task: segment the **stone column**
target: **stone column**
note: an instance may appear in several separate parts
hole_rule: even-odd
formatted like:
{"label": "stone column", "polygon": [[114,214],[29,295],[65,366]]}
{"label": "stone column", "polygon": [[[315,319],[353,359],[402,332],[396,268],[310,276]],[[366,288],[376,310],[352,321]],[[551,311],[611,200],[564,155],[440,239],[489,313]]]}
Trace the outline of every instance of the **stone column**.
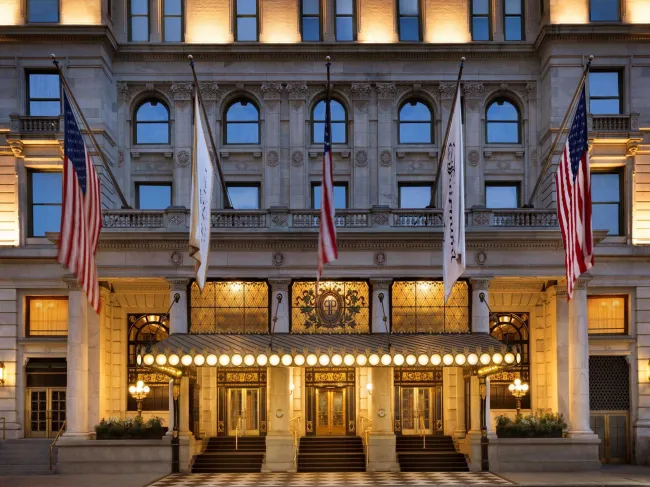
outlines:
{"label": "stone column", "polygon": [[269,383],[268,388],[269,429],[266,439],[266,449],[265,462],[263,466],[263,472],[284,472],[295,471],[293,436],[290,430],[291,399],[290,395],[291,369],[287,367],[268,367],[268,374]]}
{"label": "stone column", "polygon": [[173,127],[171,143],[174,150],[172,156],[174,160],[173,165],[172,205],[191,208],[191,163],[193,139],[193,94],[194,88],[192,83],[174,83],[170,86],[174,101],[173,120]]}
{"label": "stone column", "polygon": [[396,461],[396,439],[393,431],[392,418],[393,373],[393,367],[372,367],[369,379],[373,386],[370,398],[369,417],[372,422],[372,426],[368,441],[368,460],[367,471],[375,472],[380,471],[399,471],[399,466]]}
{"label": "stone column", "polygon": [[188,325],[188,308],[187,295],[189,280],[184,278],[166,278],[170,285],[170,305],[174,300],[177,293],[179,296],[179,301],[172,306],[170,313],[170,334],[179,333],[187,334],[189,330]]}
{"label": "stone column", "polygon": [[369,128],[369,102],[372,90],[369,83],[352,83],[351,90],[353,100],[354,120],[353,128],[354,132],[354,145],[353,149],[354,161],[352,168],[352,186],[351,191],[353,208],[369,208],[371,204],[370,201],[370,187],[369,168],[375,165],[371,163],[375,160],[376,154],[369,155],[369,136],[368,132]]}
{"label": "stone column", "polygon": [[110,291],[104,287],[100,287],[100,294],[101,306],[100,310],[101,316],[95,313],[90,309],[88,313],[88,381],[87,389],[88,393],[88,430],[92,436],[94,433],[94,426],[98,424],[103,414],[102,406],[103,402],[102,400],[106,395],[106,389],[103,378],[105,359],[103,351],[105,347],[103,338],[104,324],[103,322],[106,315],[106,307],[110,305]]}
{"label": "stone column", "polygon": [[278,177],[278,168],[281,140],[280,134],[281,126],[280,115],[281,117],[281,97],[283,88],[281,83],[270,82],[261,84],[261,91],[264,101],[264,123],[265,147],[266,149],[263,181],[267,184],[262,184],[264,193],[261,203],[261,208],[268,208],[281,205],[282,191],[282,186]]}
{"label": "stone column", "polygon": [[95,314],[93,309],[88,310],[88,299],[75,278],[64,278],[69,290],[68,297],[68,327],[67,350],[67,376],[66,407],[67,427],[63,437],[69,439],[89,439],[88,416],[88,313]]}
{"label": "stone column", "polygon": [[[271,286],[271,315],[274,319],[277,308],[277,321],[274,326],[272,320],[271,324],[275,333],[289,333],[289,324],[290,306],[288,288],[290,281],[289,279],[270,279],[269,282]],[[282,299],[278,306],[278,295],[282,296]]]}
{"label": "stone column", "polygon": [[456,428],[453,434],[456,439],[463,438],[466,436],[465,413],[465,390],[464,369],[460,367],[456,369]]}
{"label": "stone column", "polygon": [[174,379],[170,379],[169,384],[169,415],[168,430],[165,436],[173,436],[174,429],[175,425],[175,417],[174,394]]}
{"label": "stone column", "polygon": [[443,367],[443,413],[444,425],[443,427],[445,436],[454,434],[457,428],[457,420],[458,416],[456,394],[457,396],[457,387],[456,374],[459,369],[462,373],[462,368],[452,367]]}
{"label": "stone column", "polygon": [[482,277],[471,279],[472,293],[472,320],[471,318],[472,333],[482,333],[489,334],[489,309],[488,305],[489,301],[489,284],[493,277]]}
{"label": "stone column", "polygon": [[557,285],[551,287],[547,290],[546,325],[545,334],[550,343],[546,353],[547,381],[549,388],[547,404],[550,409],[562,414],[568,419],[569,415],[569,307],[565,285]]}
{"label": "stone column", "polygon": [[484,87],[482,82],[475,82],[465,81],[462,86],[465,102],[465,126],[464,139],[466,159],[465,188],[466,198],[465,202],[466,208],[485,205],[484,184],[484,171],[481,164],[482,154],[481,140],[484,129],[482,111],[482,100],[484,96]]}
{"label": "stone column", "polygon": [[283,180],[289,180],[289,208],[296,209],[309,208],[310,200],[308,177],[305,162],[307,158],[305,151],[305,127],[306,107],[305,100],[308,93],[308,88],[306,82],[290,82],[284,87],[289,94],[289,150],[287,154],[282,154],[281,173]]}
{"label": "stone column", "polygon": [[393,142],[393,114],[394,100],[396,93],[396,85],[391,81],[390,83],[377,83],[376,86],[378,102],[377,129],[377,180],[378,196],[377,205],[389,207],[397,207],[397,200],[395,179],[396,170],[393,169],[393,162],[394,158],[392,146]]}
{"label": "stone column", "polygon": [[186,375],[180,378],[179,414],[178,423],[179,434],[182,436],[188,436],[191,434],[189,426],[189,418],[190,414],[189,409],[189,395],[190,397],[189,379]]}
{"label": "stone column", "polygon": [[[387,333],[387,330],[390,330],[390,295],[389,293],[392,282],[391,280],[381,279],[383,280],[371,280],[372,292],[372,312],[371,333]],[[383,295],[383,309],[379,296],[381,295]],[[386,314],[386,322],[384,322],[384,311]]]}

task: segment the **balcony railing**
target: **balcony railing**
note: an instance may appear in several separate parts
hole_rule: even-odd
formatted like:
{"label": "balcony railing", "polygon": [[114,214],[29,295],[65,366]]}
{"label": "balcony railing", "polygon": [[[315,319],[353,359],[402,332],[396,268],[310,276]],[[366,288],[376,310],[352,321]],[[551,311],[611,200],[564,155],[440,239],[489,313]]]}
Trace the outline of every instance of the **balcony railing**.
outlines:
{"label": "balcony railing", "polygon": [[614,134],[618,133],[622,134],[637,131],[639,130],[639,113],[630,113],[632,114],[610,115],[589,115],[589,126],[588,128],[589,132]]}
{"label": "balcony railing", "polygon": [[15,114],[10,114],[10,132],[12,132],[27,135],[52,135],[61,132],[61,117],[21,116]]}

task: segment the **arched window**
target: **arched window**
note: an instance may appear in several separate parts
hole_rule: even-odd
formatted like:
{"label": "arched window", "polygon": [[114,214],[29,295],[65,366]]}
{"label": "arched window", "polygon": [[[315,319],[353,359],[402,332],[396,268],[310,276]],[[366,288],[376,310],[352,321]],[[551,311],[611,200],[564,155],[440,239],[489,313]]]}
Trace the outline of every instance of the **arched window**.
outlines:
{"label": "arched window", "polygon": [[510,347],[517,347],[521,353],[521,361],[519,365],[514,365],[510,368],[492,375],[490,382],[490,407],[494,409],[516,409],[516,400],[507,388],[517,377],[530,385],[529,393],[522,398],[522,409],[529,409],[531,403],[530,394],[533,389],[530,380],[529,321],[529,313],[519,313],[499,312],[490,314],[490,335]]}
{"label": "arched window", "polygon": [[415,143],[428,144],[433,143],[432,116],[432,112],[428,105],[417,99],[412,99],[404,102],[399,111],[399,143],[404,144],[411,144]]}
{"label": "arched window", "polygon": [[[339,101],[332,99],[330,103],[331,121],[331,142],[334,144],[344,144],[348,141],[346,135],[347,117],[345,108]],[[315,144],[324,144],[324,137],[326,110],[326,101],[322,100],[315,105],[312,112],[312,142]]]}
{"label": "arched window", "polygon": [[170,136],[169,110],[163,102],[157,99],[148,99],[143,102],[137,107],[135,115],[135,144],[170,144]]}
{"label": "arched window", "polygon": [[488,105],[487,112],[487,143],[520,143],[520,115],[518,110],[515,105],[506,98],[501,97],[496,99]]}
{"label": "arched window", "polygon": [[247,99],[241,99],[234,100],[227,108],[225,114],[225,144],[259,144],[260,140],[260,134],[259,111],[257,107],[254,103]]}

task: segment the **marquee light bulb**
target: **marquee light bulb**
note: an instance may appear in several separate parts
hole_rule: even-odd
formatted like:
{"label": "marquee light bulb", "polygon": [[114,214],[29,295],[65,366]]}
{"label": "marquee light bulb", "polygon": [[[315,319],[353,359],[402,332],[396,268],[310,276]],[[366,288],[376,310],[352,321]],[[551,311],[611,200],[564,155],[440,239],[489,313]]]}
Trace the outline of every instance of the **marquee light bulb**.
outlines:
{"label": "marquee light bulb", "polygon": [[178,365],[180,361],[180,357],[176,354],[171,354],[168,361],[170,366],[176,366]]}
{"label": "marquee light bulb", "polygon": [[182,356],[181,361],[182,365],[186,366],[190,366],[192,364],[192,360],[193,361],[191,356],[187,354],[186,354]]}
{"label": "marquee light bulb", "polygon": [[435,354],[431,356],[430,359],[432,365],[437,366],[442,362],[442,359],[440,355],[439,354]]}
{"label": "marquee light bulb", "polygon": [[278,366],[280,362],[280,358],[279,355],[275,354],[272,354],[269,358],[269,362],[271,366]]}
{"label": "marquee light bulb", "polygon": [[331,361],[333,366],[340,366],[343,362],[343,357],[339,354],[335,354],[334,356],[333,354]]}
{"label": "marquee light bulb", "polygon": [[422,354],[418,356],[418,363],[423,366],[428,364],[429,362],[429,357],[427,356],[428,355]]}
{"label": "marquee light bulb", "polygon": [[219,358],[219,363],[221,366],[225,366],[229,365],[230,361],[230,356],[226,354],[222,354]]}
{"label": "marquee light bulb", "polygon": [[255,357],[251,354],[248,354],[244,356],[244,363],[246,366],[250,366],[254,365],[255,361]]}
{"label": "marquee light bulb", "polygon": [[388,354],[383,354],[381,358],[381,361],[382,365],[387,366],[391,364],[392,359],[390,355]]}
{"label": "marquee light bulb", "polygon": [[480,357],[480,361],[482,365],[487,365],[490,363],[491,359],[490,355],[487,353],[483,353]]}
{"label": "marquee light bulb", "polygon": [[195,365],[200,366],[202,366],[205,362],[205,357],[201,354],[199,354],[194,357],[194,361]]}
{"label": "marquee light bulb", "polygon": [[318,358],[315,354],[311,353],[313,354],[309,354],[306,359],[307,363],[309,366],[313,366],[317,364],[318,362]]}
{"label": "marquee light bulb", "polygon": [[237,354],[233,355],[231,360],[233,365],[235,366],[239,366],[242,364],[243,360],[242,356],[240,354]]}
{"label": "marquee light bulb", "polygon": [[479,358],[477,354],[473,353],[471,353],[467,358],[468,363],[471,365],[476,365],[478,362]]}
{"label": "marquee light bulb", "polygon": [[515,355],[511,352],[505,353],[504,360],[506,364],[511,364],[515,362]]}
{"label": "marquee light bulb", "polygon": [[497,365],[501,364],[503,361],[503,357],[501,353],[495,353],[492,357],[493,362]]}
{"label": "marquee light bulb", "polygon": [[290,366],[292,362],[292,358],[290,354],[284,354],[281,359],[281,361],[282,365],[286,366]]}
{"label": "marquee light bulb", "polygon": [[452,355],[450,354],[445,354],[442,359],[443,363],[448,366],[452,364],[454,360]]}
{"label": "marquee light bulb", "polygon": [[401,354],[396,354],[393,358],[393,363],[397,366],[402,366],[404,363],[405,359],[403,355]]}
{"label": "marquee light bulb", "polygon": [[296,366],[300,366],[304,365],[305,361],[305,359],[304,355],[300,354],[297,354],[293,359],[293,361]]}
{"label": "marquee light bulb", "polygon": [[330,361],[330,357],[326,354],[321,354],[318,361],[321,366],[325,366],[329,365]]}
{"label": "marquee light bulb", "polygon": [[460,366],[464,365],[466,361],[466,359],[465,355],[461,354],[457,354],[459,355],[456,355],[455,360],[456,364]]}
{"label": "marquee light bulb", "polygon": [[375,366],[379,364],[380,359],[378,355],[376,354],[371,354],[368,360],[370,364],[370,365]]}
{"label": "marquee light bulb", "polygon": [[145,354],[143,358],[143,361],[145,365],[150,366],[154,363],[154,357],[152,354],[148,353],[149,354]]}
{"label": "marquee light bulb", "polygon": [[408,356],[407,354],[406,361],[407,365],[412,366],[416,364],[417,359],[414,354],[409,354]]}
{"label": "marquee light bulb", "polygon": [[214,354],[210,354],[207,356],[206,363],[210,366],[214,366],[217,364],[218,360],[217,356]]}
{"label": "marquee light bulb", "polygon": [[357,354],[356,361],[357,365],[362,366],[362,367],[366,365],[368,360],[365,354],[359,354],[358,356]]}
{"label": "marquee light bulb", "polygon": [[258,365],[261,366],[266,366],[267,362],[268,364],[268,359],[266,355],[264,354],[259,354],[256,360]]}
{"label": "marquee light bulb", "polygon": [[351,354],[346,354],[344,357],[344,362],[346,366],[350,366],[354,365],[355,361],[355,359],[353,355]]}
{"label": "marquee light bulb", "polygon": [[163,354],[159,354],[156,356],[156,360],[155,360],[157,365],[161,366],[165,365],[167,361],[167,357]]}

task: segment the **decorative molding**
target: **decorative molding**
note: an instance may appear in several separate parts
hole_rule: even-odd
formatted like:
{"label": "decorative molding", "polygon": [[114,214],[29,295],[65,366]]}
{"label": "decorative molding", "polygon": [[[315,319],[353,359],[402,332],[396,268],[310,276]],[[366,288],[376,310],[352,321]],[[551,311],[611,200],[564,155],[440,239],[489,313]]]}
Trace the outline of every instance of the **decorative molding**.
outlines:
{"label": "decorative molding", "polygon": [[129,87],[127,82],[121,81],[117,81],[116,84],[117,95],[117,99],[119,103],[128,103],[131,98],[129,91]]}
{"label": "decorative molding", "polygon": [[480,161],[480,155],[478,151],[476,150],[470,150],[468,154],[468,164],[471,166],[475,167],[479,165]]}
{"label": "decorative molding", "polygon": [[475,254],[475,262],[480,266],[484,266],[487,262],[487,254],[485,251],[481,250]]}
{"label": "decorative molding", "polygon": [[627,144],[626,145],[626,157],[635,157],[639,149],[639,140],[628,140]]}
{"label": "decorative molding", "polygon": [[392,162],[392,152],[389,150],[383,150],[380,155],[379,162],[381,166],[387,167],[391,166]]}
{"label": "decorative molding", "polygon": [[208,81],[199,82],[199,87],[202,97],[204,101],[216,101],[220,99],[221,95],[219,87],[217,83]]}
{"label": "decorative molding", "polygon": [[476,278],[471,278],[470,280],[472,287],[472,291],[488,291],[490,287],[490,283],[493,278],[491,277],[480,277]]}
{"label": "decorative molding", "polygon": [[393,281],[390,279],[370,279],[370,284],[372,285],[373,291],[380,290],[386,291],[390,289],[391,286]]}
{"label": "decorative molding", "polygon": [[71,292],[78,291],[76,292],[82,291],[81,286],[79,281],[76,277],[72,276],[65,276],[64,275],[63,280],[67,286],[69,291]]}
{"label": "decorative molding", "polygon": [[279,162],[279,155],[277,151],[273,150],[267,152],[266,159],[266,164],[271,167],[275,167],[278,166]]}
{"label": "decorative molding", "polygon": [[118,150],[118,167],[122,167],[124,164],[124,151],[122,150]]}
{"label": "decorative molding", "polygon": [[293,166],[298,167],[302,166],[304,162],[304,156],[303,152],[299,150],[294,150],[291,156],[291,162]]}
{"label": "decorative molding", "polygon": [[372,90],[370,83],[352,83],[351,88],[351,94],[353,99],[358,99],[367,100],[370,98]]}
{"label": "decorative molding", "polygon": [[[171,90],[174,101],[188,101],[192,99],[193,91],[193,87],[192,83],[173,83],[171,86]],[[183,110],[183,108],[180,109]]]}
{"label": "decorative molding", "polygon": [[178,151],[176,156],[177,164],[181,167],[185,167],[189,165],[190,161],[190,156],[189,152],[185,150],[180,150],[182,151]]}
{"label": "decorative molding", "polygon": [[375,224],[380,226],[384,226],[388,224],[389,219],[386,213],[379,213],[375,215],[374,214],[373,221]]}
{"label": "decorative molding", "polygon": [[373,260],[375,265],[379,266],[383,266],[386,265],[387,261],[387,257],[385,253],[383,252],[378,252],[374,254],[374,258]]}
{"label": "decorative molding", "polygon": [[175,292],[182,291],[186,292],[189,284],[189,279],[185,278],[166,278],[169,284],[171,292]]}
{"label": "decorative molding", "polygon": [[308,91],[308,87],[306,82],[291,82],[286,84],[285,90],[289,95],[289,100],[303,100],[307,97]]}
{"label": "decorative molding", "polygon": [[277,278],[278,279],[269,278],[269,283],[271,287],[272,292],[283,291],[288,293],[289,286],[291,282],[291,279],[287,279]]}
{"label": "decorative molding", "polygon": [[271,219],[272,223],[276,226],[285,226],[287,222],[287,218],[286,214],[277,214]]}
{"label": "decorative molding", "polygon": [[284,263],[284,255],[280,252],[274,252],[272,256],[272,262],[274,266],[282,266]]}
{"label": "decorative molding", "polygon": [[376,83],[375,85],[379,99],[390,100],[394,99],[395,95],[396,95],[397,91],[395,83],[392,82],[388,83]]}
{"label": "decorative molding", "polygon": [[468,97],[479,97],[483,95],[484,91],[484,86],[482,82],[463,82],[463,93]]}
{"label": "decorative molding", "polygon": [[263,99],[268,100],[276,100],[281,98],[281,93],[283,88],[281,83],[263,83],[260,88],[261,92],[263,96]]}
{"label": "decorative molding", "polygon": [[178,267],[182,265],[183,263],[183,256],[181,252],[177,251],[173,251],[170,256],[170,261],[171,265]]}
{"label": "decorative molding", "polygon": [[532,166],[536,166],[537,164],[537,151],[535,148],[531,153],[530,159],[530,163]]}
{"label": "decorative molding", "polygon": [[185,221],[185,215],[183,214],[177,214],[179,213],[172,215],[169,219],[169,223],[174,226],[178,227],[184,225]]}
{"label": "decorative molding", "polygon": [[364,167],[368,165],[368,155],[366,151],[364,150],[360,150],[355,153],[355,162],[356,166],[360,167]]}
{"label": "decorative molding", "polygon": [[456,87],[456,82],[440,82],[438,89],[441,98],[449,98],[449,99],[453,98]]}

